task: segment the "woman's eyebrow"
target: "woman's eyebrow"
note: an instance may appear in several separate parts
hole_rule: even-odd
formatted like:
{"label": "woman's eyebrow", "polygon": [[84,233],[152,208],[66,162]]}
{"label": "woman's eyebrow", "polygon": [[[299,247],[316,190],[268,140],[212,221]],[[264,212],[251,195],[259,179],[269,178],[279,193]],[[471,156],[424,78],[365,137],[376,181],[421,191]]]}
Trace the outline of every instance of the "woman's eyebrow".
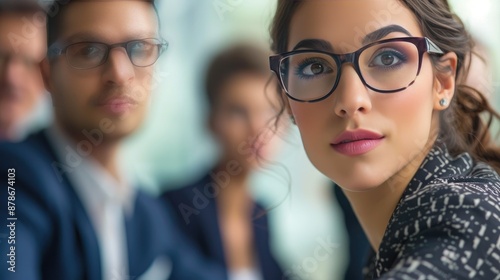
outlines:
{"label": "woman's eyebrow", "polygon": [[318,50],[323,51],[330,52],[334,51],[332,46],[329,42],[325,40],[315,39],[305,39],[296,44],[293,50],[296,50],[302,48]]}
{"label": "woman's eyebrow", "polygon": [[[398,32],[403,33],[409,36],[413,36],[410,32],[401,26],[399,25],[389,25],[376,30],[366,35],[363,39],[362,44],[365,45],[379,40],[394,32]],[[325,40],[317,39],[305,39],[296,44],[293,50],[302,49],[300,48],[319,50],[329,52],[333,52],[333,48],[330,42]]]}
{"label": "woman's eyebrow", "polygon": [[401,26],[397,25],[388,25],[390,26],[383,27],[372,32],[366,35],[363,39],[362,43],[365,45],[379,40],[394,32],[398,32],[403,33],[409,36],[413,35],[407,30]]}

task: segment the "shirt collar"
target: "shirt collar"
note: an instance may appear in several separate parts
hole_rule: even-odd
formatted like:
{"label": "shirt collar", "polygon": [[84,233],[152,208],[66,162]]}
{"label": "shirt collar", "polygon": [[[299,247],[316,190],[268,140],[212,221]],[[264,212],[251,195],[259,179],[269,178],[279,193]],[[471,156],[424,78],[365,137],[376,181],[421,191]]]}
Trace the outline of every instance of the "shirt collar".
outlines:
{"label": "shirt collar", "polygon": [[473,158],[467,153],[460,154],[453,158],[449,153],[445,143],[442,140],[438,139],[431,150],[427,155],[413,178],[401,197],[405,197],[405,195],[418,192],[420,188],[427,185],[432,181],[439,178],[444,179],[451,176],[455,177],[459,176],[466,175],[470,172],[473,166]]}
{"label": "shirt collar", "polygon": [[474,166],[473,158],[467,153],[460,154],[455,157],[451,156],[448,151],[446,145],[442,140],[438,139],[431,150],[427,155],[409,184],[404,191],[391,217],[387,228],[383,238],[378,252],[371,258],[369,266],[370,274],[375,270],[378,276],[386,270],[385,264],[391,261],[393,256],[394,248],[387,249],[388,244],[400,244],[401,241],[394,241],[389,239],[394,238],[391,232],[396,230],[402,226],[395,222],[396,217],[402,218],[402,210],[408,208],[407,202],[414,200],[415,196],[418,196],[421,190],[436,180],[442,179],[445,180],[450,177],[455,177],[466,176],[471,173]]}
{"label": "shirt collar", "polygon": [[71,139],[69,139],[55,123],[47,129],[47,136],[55,152],[58,159],[61,160],[64,166],[69,167],[67,173],[68,178],[72,184],[79,196],[87,207],[93,208],[101,203],[118,203],[126,213],[132,213],[136,194],[136,190],[130,182],[121,166],[119,169],[121,180],[114,178],[108,171],[103,168],[101,164],[89,156],[81,155],[77,152],[76,146]]}

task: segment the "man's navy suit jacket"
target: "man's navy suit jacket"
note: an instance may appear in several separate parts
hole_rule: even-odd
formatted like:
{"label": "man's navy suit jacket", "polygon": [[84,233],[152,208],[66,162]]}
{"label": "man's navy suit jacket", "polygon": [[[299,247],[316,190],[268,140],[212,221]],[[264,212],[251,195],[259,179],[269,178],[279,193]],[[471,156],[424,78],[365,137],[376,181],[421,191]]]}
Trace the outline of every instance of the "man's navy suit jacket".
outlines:
{"label": "man's navy suit jacket", "polygon": [[[0,279],[35,280],[39,279],[56,280],[102,279],[100,254],[97,238],[89,217],[65,174],[60,178],[53,167],[62,162],[58,160],[45,135],[44,130],[19,143],[0,143],[0,216],[2,223],[0,230]],[[116,280],[129,279],[137,279],[147,271],[155,261],[163,257],[171,262],[172,272],[169,279],[195,280],[202,279],[224,279],[224,270],[217,266],[205,262],[184,237],[180,234],[169,209],[152,197],[138,190],[135,200],[133,213],[125,220],[128,250],[129,275],[117,275]],[[8,216],[7,208],[8,190],[7,180],[8,169],[15,169],[15,209],[14,216]],[[12,233],[7,226],[7,217],[15,217],[15,244],[9,244],[9,239]],[[15,272],[9,271],[10,249],[15,245]],[[70,169],[62,169],[70,173]]]}

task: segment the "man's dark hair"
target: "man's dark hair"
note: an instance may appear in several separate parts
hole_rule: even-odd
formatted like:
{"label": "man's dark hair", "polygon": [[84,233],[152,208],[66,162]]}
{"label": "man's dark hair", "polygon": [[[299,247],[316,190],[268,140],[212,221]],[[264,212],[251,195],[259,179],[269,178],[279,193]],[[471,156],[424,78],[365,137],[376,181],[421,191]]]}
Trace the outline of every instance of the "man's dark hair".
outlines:
{"label": "man's dark hair", "polygon": [[[57,41],[59,34],[59,28],[61,25],[61,15],[64,11],[68,4],[72,2],[77,2],[80,0],[42,0],[47,13],[47,22],[46,26],[47,30],[47,46],[50,47],[53,43]],[[148,2],[152,4],[158,19],[159,24],[159,16],[155,0],[143,0],[144,2]]]}

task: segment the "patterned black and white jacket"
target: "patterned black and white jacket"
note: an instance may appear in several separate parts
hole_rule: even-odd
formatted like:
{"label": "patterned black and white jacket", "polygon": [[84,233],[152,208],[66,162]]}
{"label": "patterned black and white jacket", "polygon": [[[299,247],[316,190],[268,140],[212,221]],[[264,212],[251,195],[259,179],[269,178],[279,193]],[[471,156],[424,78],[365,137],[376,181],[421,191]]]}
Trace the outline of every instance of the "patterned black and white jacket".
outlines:
{"label": "patterned black and white jacket", "polygon": [[365,272],[368,279],[482,279],[492,280],[500,278],[500,177],[490,166],[483,163],[474,162],[470,155],[465,153],[453,158],[442,143],[438,143],[429,153],[403,194],[391,217],[378,252],[372,259]]}

